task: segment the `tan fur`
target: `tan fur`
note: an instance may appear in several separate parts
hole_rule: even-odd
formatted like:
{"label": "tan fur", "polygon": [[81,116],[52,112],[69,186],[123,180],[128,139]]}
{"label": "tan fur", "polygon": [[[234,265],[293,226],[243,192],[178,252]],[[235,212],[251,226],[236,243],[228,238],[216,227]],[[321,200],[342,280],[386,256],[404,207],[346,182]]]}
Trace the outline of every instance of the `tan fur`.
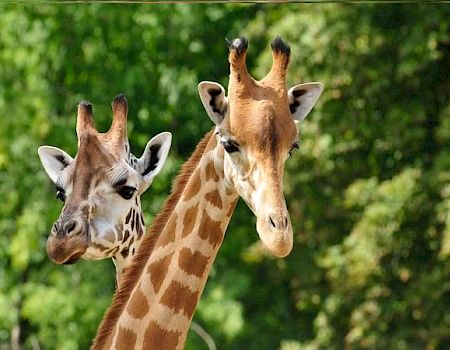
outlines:
{"label": "tan fur", "polygon": [[112,305],[107,311],[103,319],[93,343],[92,349],[104,349],[109,337],[113,331],[118,318],[122,312],[136,284],[140,277],[148,259],[153,249],[159,234],[164,228],[187,183],[203,154],[212,134],[212,130],[204,136],[187,162],[183,165],[181,170],[175,181],[170,195],[165,202],[164,207],[155,218],[150,228],[130,266],[123,277],[120,289],[115,293]]}

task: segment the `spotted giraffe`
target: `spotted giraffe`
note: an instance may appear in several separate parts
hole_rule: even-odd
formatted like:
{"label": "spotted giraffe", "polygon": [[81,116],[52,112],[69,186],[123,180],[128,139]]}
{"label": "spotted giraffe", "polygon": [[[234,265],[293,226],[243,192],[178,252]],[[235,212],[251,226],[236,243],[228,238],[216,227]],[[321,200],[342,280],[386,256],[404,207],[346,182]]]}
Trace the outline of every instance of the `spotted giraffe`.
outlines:
{"label": "spotted giraffe", "polygon": [[282,189],[284,165],[291,152],[298,148],[298,135],[296,123],[304,119],[316,103],[323,89],[321,83],[313,83],[297,85],[288,90],[285,82],[291,49],[278,37],[272,43],[273,65],[267,76],[261,81],[254,80],[247,71],[245,61],[248,43],[242,37],[229,42],[230,79],[227,98],[223,87],[216,83],[204,82],[199,85],[200,98],[210,118],[216,125],[214,131],[205,136],[181,171],[173,191],[142,244],[98,330],[92,349],[158,349],[167,350],[183,348],[190,322],[239,197],[243,198],[257,218],[256,229],[263,243],[270,253],[277,257],[287,257],[293,246],[292,228]]}
{"label": "spotted giraffe", "polygon": [[111,127],[107,133],[99,133],[95,128],[92,116],[92,105],[88,102],[81,102],[78,106],[76,131],[78,138],[78,151],[75,159],[59,148],[48,146],[39,147],[38,153],[44,169],[56,187],[56,195],[64,204],[60,216],[54,224],[46,245],[47,253],[51,260],[58,264],[71,264],[81,259],[96,260],[112,257],[116,268],[116,280],[118,284],[124,269],[128,266],[146,231],[140,200],[140,196],[150,185],[165,163],[171,144],[171,134],[167,132],[159,133],[148,142],[141,157],[137,159],[130,151],[126,129],[128,108],[127,100],[124,95],[117,95],[112,102],[113,118]]}

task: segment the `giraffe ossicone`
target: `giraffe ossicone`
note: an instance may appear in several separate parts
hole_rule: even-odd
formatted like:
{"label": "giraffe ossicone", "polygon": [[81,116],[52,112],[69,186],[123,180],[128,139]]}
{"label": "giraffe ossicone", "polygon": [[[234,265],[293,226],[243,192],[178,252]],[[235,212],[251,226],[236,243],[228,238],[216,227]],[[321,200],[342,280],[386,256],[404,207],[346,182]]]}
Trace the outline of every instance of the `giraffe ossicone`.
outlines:
{"label": "giraffe ossicone", "polygon": [[48,255],[56,264],[67,264],[74,263],[80,259],[96,260],[112,257],[116,266],[118,279],[139,245],[145,232],[145,226],[140,203],[140,196],[150,185],[165,163],[171,144],[171,133],[165,132],[158,134],[148,142],[141,157],[137,159],[130,151],[127,135],[127,121],[128,105],[125,96],[120,93],[112,102],[113,116],[112,125],[106,133],[100,133],[95,128],[92,113],[92,105],[85,101],[79,103],[76,129],[78,140],[78,149],[75,159],[61,149],[50,146],[43,146],[38,149],[39,156],[46,172],[56,187],[57,198],[64,202],[61,214],[53,226],[46,246]]}
{"label": "giraffe ossicone", "polygon": [[285,163],[292,151],[298,148],[298,133],[295,121],[300,121],[310,112],[323,90],[322,83],[312,83],[299,85],[287,90],[285,78],[290,56],[290,47],[277,37],[272,43],[273,65],[267,76],[260,81],[254,80],[247,71],[245,60],[248,45],[245,39],[240,38],[229,41],[230,78],[227,98],[223,87],[213,82],[203,82],[199,84],[199,91],[202,102],[210,118],[216,124],[214,131],[207,134],[183,167],[173,189],[162,210],[154,220],[152,226],[125,275],[118,291],[98,330],[92,349],[182,349],[194,312],[238,199],[242,197],[257,217],[257,231],[263,243],[274,256],[283,257],[290,253],[293,243],[292,228],[282,189],[282,181]]}

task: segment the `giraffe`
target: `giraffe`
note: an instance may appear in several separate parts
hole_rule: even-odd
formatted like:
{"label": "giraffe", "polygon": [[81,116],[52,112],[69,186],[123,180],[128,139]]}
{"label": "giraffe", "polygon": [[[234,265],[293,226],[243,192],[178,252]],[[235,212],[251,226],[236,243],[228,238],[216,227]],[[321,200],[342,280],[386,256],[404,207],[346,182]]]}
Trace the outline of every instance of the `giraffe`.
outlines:
{"label": "giraffe", "polygon": [[112,125],[107,133],[99,133],[95,128],[92,115],[92,105],[86,101],[79,103],[76,130],[78,138],[78,151],[75,159],[59,148],[48,146],[42,146],[37,150],[44,169],[56,187],[56,197],[64,203],[60,216],[54,224],[46,245],[47,253],[51,260],[58,264],[73,264],[81,258],[95,260],[112,257],[116,270],[116,279],[117,285],[125,269],[129,264],[142,239],[145,227],[140,201],[140,196],[150,185],[165,163],[171,144],[171,133],[165,132],[158,134],[148,142],[141,157],[137,159],[130,151],[126,129],[128,108],[126,97],[121,94],[115,97],[112,103],[113,115]]}
{"label": "giraffe", "polygon": [[293,232],[282,189],[282,180],[285,162],[298,145],[298,135],[296,123],[304,119],[314,106],[323,90],[322,83],[300,84],[287,90],[285,80],[291,49],[278,37],[271,44],[273,61],[271,70],[263,80],[257,82],[247,72],[245,60],[248,45],[245,38],[237,38],[229,42],[230,76],[227,99],[223,86],[212,82],[199,83],[200,98],[210,118],[217,126],[203,138],[177,178],[173,191],[166,201],[164,209],[158,214],[115,295],[111,306],[106,313],[92,345],[92,349],[182,349],[192,317],[238,199],[242,198],[257,217],[256,229],[265,247],[276,257],[286,257],[293,247]]}

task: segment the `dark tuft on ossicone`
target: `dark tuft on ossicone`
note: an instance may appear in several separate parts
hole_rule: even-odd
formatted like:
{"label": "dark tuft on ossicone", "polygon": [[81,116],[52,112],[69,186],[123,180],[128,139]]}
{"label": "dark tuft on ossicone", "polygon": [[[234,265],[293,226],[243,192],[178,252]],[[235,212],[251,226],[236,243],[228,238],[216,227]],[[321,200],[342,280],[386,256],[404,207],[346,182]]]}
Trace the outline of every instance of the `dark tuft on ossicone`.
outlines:
{"label": "dark tuft on ossicone", "polygon": [[92,105],[89,101],[83,100],[85,101],[81,101],[78,105],[79,108],[82,108],[88,111],[88,113],[92,113]]}
{"label": "dark tuft on ossicone", "polygon": [[286,54],[289,55],[291,50],[289,45],[284,42],[280,37],[277,37],[272,41],[271,46],[272,50],[278,53]]}
{"label": "dark tuft on ossicone", "polygon": [[236,52],[238,56],[240,55],[247,50],[248,46],[248,41],[245,37],[242,37],[234,39],[225,38],[229,51],[236,50]]}
{"label": "dark tuft on ossicone", "polygon": [[119,104],[125,104],[127,107],[127,99],[125,95],[126,94],[120,93],[119,94],[115,96],[112,103],[112,107],[114,108],[114,105]]}

